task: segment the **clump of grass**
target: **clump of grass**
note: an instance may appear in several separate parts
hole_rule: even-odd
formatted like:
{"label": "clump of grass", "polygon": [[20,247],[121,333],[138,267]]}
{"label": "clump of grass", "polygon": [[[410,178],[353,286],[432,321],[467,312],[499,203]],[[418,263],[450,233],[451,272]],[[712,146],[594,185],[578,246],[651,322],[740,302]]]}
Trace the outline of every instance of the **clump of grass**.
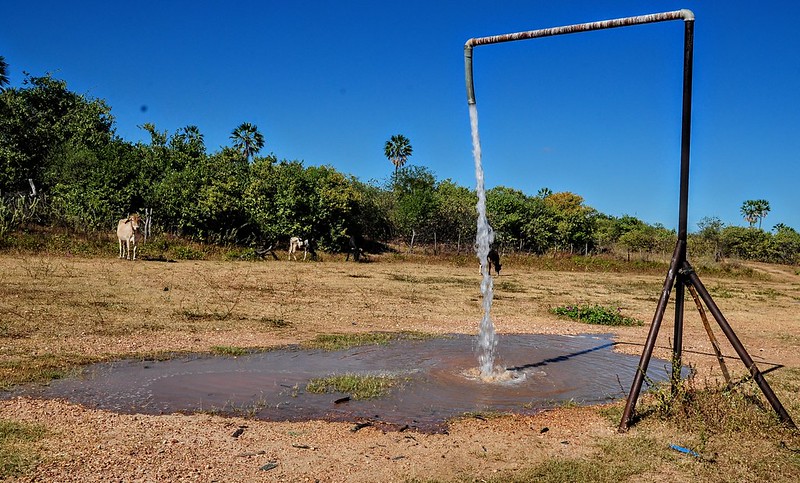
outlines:
{"label": "clump of grass", "polygon": [[312,393],[328,393],[335,392],[349,394],[351,398],[358,400],[371,399],[381,397],[387,394],[391,388],[395,386],[400,382],[400,378],[388,375],[369,375],[346,374],[342,375],[337,375],[324,378],[316,378],[309,381],[306,387],[306,391]]}
{"label": "clump of grass", "polygon": [[614,326],[638,326],[643,325],[643,322],[635,318],[623,316],[619,307],[607,307],[599,305],[569,305],[551,308],[551,312],[557,315],[570,318],[584,323]]}
{"label": "clump of grass", "polygon": [[303,347],[313,349],[319,349],[327,351],[332,351],[345,350],[354,347],[370,345],[386,345],[395,340],[423,340],[434,336],[418,332],[409,331],[396,333],[387,332],[373,333],[339,334],[319,334],[313,340],[302,343]]}
{"label": "clump of grass", "polygon": [[39,457],[27,445],[37,441],[44,437],[46,431],[44,427],[37,425],[4,420],[0,420],[0,480],[21,475],[38,463]]}
{"label": "clump of grass", "polygon": [[643,406],[643,411],[653,413],[662,420],[670,422],[683,430],[700,430],[709,434],[738,434],[749,433],[754,438],[768,436],[778,430],[781,424],[775,412],[768,406],[755,382],[751,380],[741,383],[730,389],[722,385],[709,383],[704,387],[698,387],[694,376],[681,381],[674,391],[668,383],[663,383],[654,387],[650,392],[652,397]]}
{"label": "clump of grass", "polygon": [[248,354],[249,352],[248,350],[243,348],[232,346],[212,346],[211,349],[212,353],[219,355],[232,356],[242,356]]}

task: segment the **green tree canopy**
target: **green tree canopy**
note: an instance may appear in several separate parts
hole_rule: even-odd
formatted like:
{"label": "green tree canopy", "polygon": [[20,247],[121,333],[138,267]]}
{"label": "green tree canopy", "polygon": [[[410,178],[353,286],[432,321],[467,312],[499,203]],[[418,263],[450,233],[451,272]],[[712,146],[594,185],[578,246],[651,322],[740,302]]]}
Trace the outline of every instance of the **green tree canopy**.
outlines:
{"label": "green tree canopy", "polygon": [[740,209],[741,214],[751,227],[755,225],[758,221],[758,228],[761,228],[762,219],[766,217],[770,210],[770,206],[768,201],[763,199],[756,200],[746,200]]}
{"label": "green tree canopy", "polygon": [[68,90],[66,82],[47,75],[43,77],[26,77],[23,88],[11,88],[0,91],[0,192],[28,189],[28,178],[32,179],[37,185],[41,185],[43,175],[51,163],[64,159],[63,157],[53,158],[55,154],[66,149],[74,151],[86,149],[92,151],[101,150],[111,142],[113,134],[113,120],[108,107],[103,100],[89,99]]}
{"label": "green tree canopy", "polygon": [[233,142],[234,147],[239,150],[248,161],[264,147],[265,143],[264,136],[260,133],[255,125],[246,122],[239,125],[231,134],[230,138]]}
{"label": "green tree canopy", "polygon": [[408,159],[412,154],[413,149],[408,138],[401,134],[391,136],[389,140],[386,141],[384,148],[384,153],[388,160],[394,164],[395,168],[395,173],[404,166]]}

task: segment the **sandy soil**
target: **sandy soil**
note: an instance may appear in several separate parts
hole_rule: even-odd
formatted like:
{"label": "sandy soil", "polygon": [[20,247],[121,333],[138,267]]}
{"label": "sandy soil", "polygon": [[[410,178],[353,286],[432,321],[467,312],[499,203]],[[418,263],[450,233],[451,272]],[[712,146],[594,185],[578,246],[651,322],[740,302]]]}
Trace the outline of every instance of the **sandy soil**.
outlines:
{"label": "sandy soil", "polygon": [[[209,351],[213,346],[268,347],[305,341],[321,333],[413,330],[431,333],[476,333],[481,314],[477,270],[473,263],[425,263],[374,258],[368,264],[329,259],[322,262],[229,262],[183,261],[176,263],[4,255],[0,259],[0,355],[6,375],[13,364],[39,364],[51,354],[61,357],[113,357],[174,351]],[[580,457],[594,452],[597,438],[619,438],[615,423],[594,408],[561,408],[536,415],[454,420],[446,434],[386,431],[377,426],[355,430],[354,424],[319,421],[269,422],[209,415],[124,415],[88,409],[61,401],[15,398],[0,402],[0,419],[43,424],[49,434],[37,444],[44,459],[24,481],[337,481],[479,480],[509,474],[556,456]],[[494,320],[499,333],[613,333],[619,350],[640,355],[665,275],[611,274],[535,271],[518,267],[506,259],[502,276],[495,279]],[[762,369],[776,365],[800,368],[800,276],[790,267],[756,265],[762,277],[755,279],[719,278],[700,276],[745,346]],[[619,328],[597,327],[559,319],[547,312],[553,306],[577,303],[617,304],[625,314],[646,321],[643,327]],[[685,360],[704,378],[719,378],[719,368],[693,303],[687,294],[684,342]],[[669,359],[673,306],[670,302],[654,356]],[[741,375],[745,371],[719,329],[714,327],[732,371]]]}

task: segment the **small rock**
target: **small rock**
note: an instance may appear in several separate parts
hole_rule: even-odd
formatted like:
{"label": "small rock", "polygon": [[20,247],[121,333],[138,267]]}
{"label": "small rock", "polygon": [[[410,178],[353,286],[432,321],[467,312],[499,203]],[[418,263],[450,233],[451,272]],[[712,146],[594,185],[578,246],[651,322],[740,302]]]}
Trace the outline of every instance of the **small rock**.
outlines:
{"label": "small rock", "polygon": [[364,423],[360,423],[356,424],[352,429],[351,427],[351,432],[356,432],[365,427],[372,426],[372,423],[370,422],[362,422]]}
{"label": "small rock", "polygon": [[277,467],[278,466],[277,462],[272,461],[260,467],[260,470],[264,471],[268,471],[273,469]]}

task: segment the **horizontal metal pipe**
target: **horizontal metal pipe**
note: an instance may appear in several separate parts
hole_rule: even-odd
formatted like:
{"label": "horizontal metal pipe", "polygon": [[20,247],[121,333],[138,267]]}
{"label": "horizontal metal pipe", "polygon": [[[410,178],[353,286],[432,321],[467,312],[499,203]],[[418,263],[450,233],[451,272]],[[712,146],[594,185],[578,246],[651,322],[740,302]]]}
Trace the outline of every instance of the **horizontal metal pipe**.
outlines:
{"label": "horizontal metal pipe", "polygon": [[474,89],[472,71],[472,49],[480,45],[484,45],[552,36],[629,26],[675,20],[694,21],[694,15],[692,11],[687,9],[653,14],[600,21],[557,27],[469,39],[465,44],[465,66],[467,87],[468,103],[475,104]]}

